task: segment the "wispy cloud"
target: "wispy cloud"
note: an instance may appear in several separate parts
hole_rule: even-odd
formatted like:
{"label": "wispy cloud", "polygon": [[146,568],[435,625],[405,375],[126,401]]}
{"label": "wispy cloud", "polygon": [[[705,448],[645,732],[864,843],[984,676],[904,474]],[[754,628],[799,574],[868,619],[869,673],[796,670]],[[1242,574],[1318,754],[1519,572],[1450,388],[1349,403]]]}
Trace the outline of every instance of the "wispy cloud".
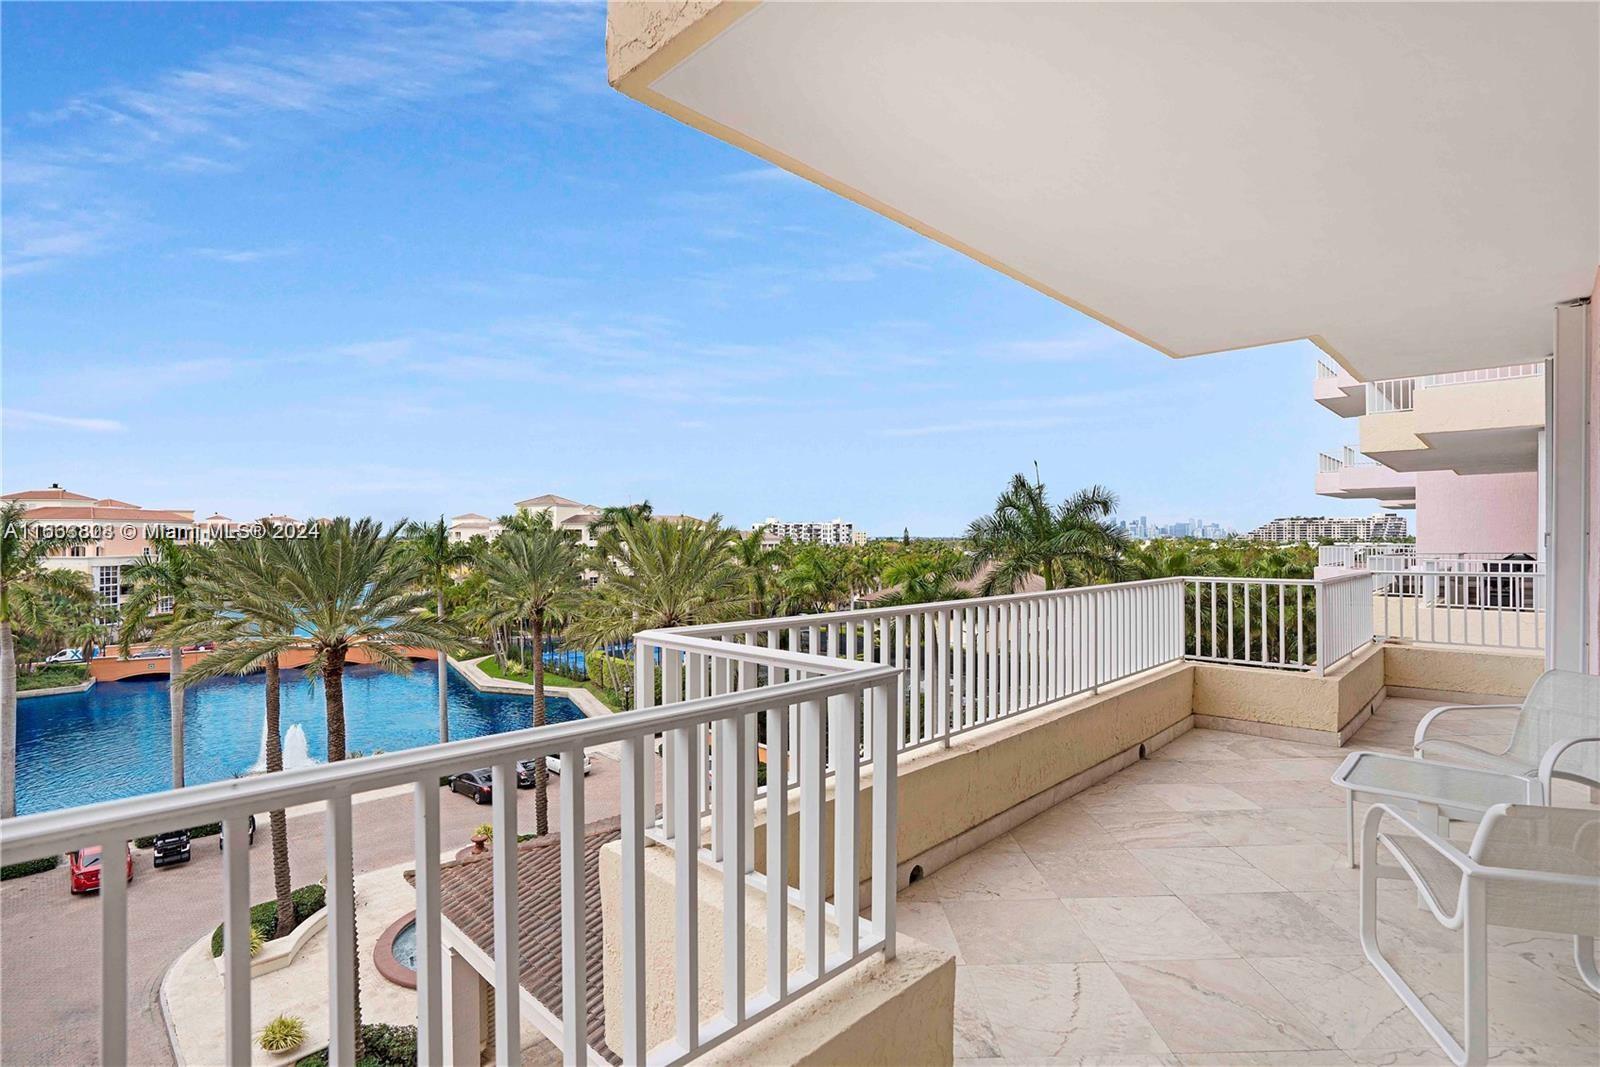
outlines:
{"label": "wispy cloud", "polygon": [[[73,258],[96,254],[135,236],[95,219],[51,207],[62,186],[104,193],[116,188],[116,171],[131,167],[198,178],[241,170],[257,155],[277,151],[334,130],[370,124],[389,112],[429,101],[476,94],[488,95],[526,84],[533,72],[542,72],[546,91],[581,95],[582,88],[570,78],[571,59],[592,19],[580,9],[564,5],[323,5],[300,7],[288,32],[234,44],[141,82],[81,94],[8,123],[5,149],[7,275],[33,273]],[[253,262],[248,250],[212,249],[218,262]]]}
{"label": "wispy cloud", "polygon": [[34,426],[94,433],[108,433],[124,431],[126,427],[124,423],[111,419],[61,415],[6,407],[3,412],[5,422],[12,426]]}
{"label": "wispy cloud", "polygon": [[200,259],[229,264],[248,264],[295,255],[299,249],[290,245],[272,247],[236,249],[201,247],[190,250],[190,254]]}
{"label": "wispy cloud", "polygon": [[773,166],[765,166],[742,170],[725,175],[722,179],[728,183],[745,185],[796,184],[807,184],[805,180],[789,171]]}
{"label": "wispy cloud", "polygon": [[1072,421],[1069,416],[1042,416],[1029,418],[1010,418],[1006,417],[974,418],[886,429],[881,431],[879,436],[894,439],[913,438],[952,434],[963,434],[989,430],[1005,430],[1009,432],[1034,429],[1046,429],[1060,427]]}

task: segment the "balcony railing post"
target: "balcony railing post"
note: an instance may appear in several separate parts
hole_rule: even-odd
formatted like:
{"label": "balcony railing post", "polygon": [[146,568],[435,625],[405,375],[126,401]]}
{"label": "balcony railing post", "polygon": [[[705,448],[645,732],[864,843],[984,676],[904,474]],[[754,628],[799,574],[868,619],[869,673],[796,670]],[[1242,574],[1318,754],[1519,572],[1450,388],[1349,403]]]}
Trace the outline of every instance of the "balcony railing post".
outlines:
{"label": "balcony railing post", "polygon": [[1327,657],[1328,609],[1330,605],[1326,592],[1327,586],[1325,580],[1318,580],[1313,582],[1313,606],[1315,614],[1314,625],[1315,652],[1316,658],[1314,672],[1317,677],[1323,676]]}
{"label": "balcony railing post", "polygon": [[895,956],[895,911],[897,883],[897,763],[892,746],[893,712],[887,685],[881,685],[872,689],[871,710],[875,751],[880,754],[874,762],[872,784],[872,920],[883,943],[883,952],[887,959]]}

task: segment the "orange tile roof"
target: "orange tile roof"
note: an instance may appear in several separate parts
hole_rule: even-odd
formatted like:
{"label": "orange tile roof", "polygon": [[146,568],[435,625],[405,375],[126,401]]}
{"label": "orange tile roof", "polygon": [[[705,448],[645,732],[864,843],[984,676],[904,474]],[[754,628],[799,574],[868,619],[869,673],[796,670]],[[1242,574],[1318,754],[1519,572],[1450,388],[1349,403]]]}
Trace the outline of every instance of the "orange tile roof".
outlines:
{"label": "orange tile roof", "polygon": [[[517,878],[520,984],[559,1019],[562,1010],[561,939],[560,835],[552,834],[518,844]],[[618,819],[592,823],[586,828],[584,854],[585,882],[585,921],[588,969],[586,987],[589,1046],[615,1064],[621,1061],[605,1044],[604,977],[604,943],[598,856],[604,845],[621,837]],[[494,952],[492,852],[442,864],[440,872],[440,905],[444,917],[492,957]],[[406,880],[414,882],[414,872],[406,871]]]}
{"label": "orange tile roof", "polygon": [[185,513],[169,510],[154,510],[127,506],[111,507],[89,506],[47,506],[30,510],[26,520],[32,523],[102,520],[107,521],[137,521],[153,523],[192,524],[192,517]]}
{"label": "orange tile roof", "polygon": [[43,489],[26,490],[7,494],[0,496],[0,500],[15,501],[35,500],[90,501],[95,499],[86,495],[75,493],[56,487]]}

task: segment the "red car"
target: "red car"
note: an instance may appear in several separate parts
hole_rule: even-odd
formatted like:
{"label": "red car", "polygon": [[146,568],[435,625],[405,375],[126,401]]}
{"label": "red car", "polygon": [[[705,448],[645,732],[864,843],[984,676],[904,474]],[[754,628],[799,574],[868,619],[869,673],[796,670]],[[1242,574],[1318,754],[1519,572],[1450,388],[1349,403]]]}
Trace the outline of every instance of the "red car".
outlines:
{"label": "red car", "polygon": [[[100,887],[102,849],[98,846],[91,846],[67,854],[70,876],[70,892],[75,894],[97,891]],[[130,846],[126,855],[126,878],[131,882],[133,875],[133,859]]]}

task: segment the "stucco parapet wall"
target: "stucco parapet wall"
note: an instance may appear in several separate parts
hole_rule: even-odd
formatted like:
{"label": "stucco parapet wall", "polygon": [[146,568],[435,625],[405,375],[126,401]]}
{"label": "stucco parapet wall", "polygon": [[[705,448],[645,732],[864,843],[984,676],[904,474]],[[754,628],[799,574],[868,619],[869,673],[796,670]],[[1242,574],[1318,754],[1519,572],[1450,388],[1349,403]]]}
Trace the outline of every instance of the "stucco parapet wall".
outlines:
{"label": "stucco parapet wall", "polygon": [[1411,645],[1387,644],[1383,646],[1385,683],[1391,690],[1398,689],[1409,695],[1432,697],[1455,702],[1470,702],[1472,696],[1523,697],[1546,666],[1543,652],[1452,648]]}
{"label": "stucco parapet wall", "polygon": [[757,4],[741,0],[609,0],[607,7],[606,32],[607,77],[611,85],[620,87],[636,73],[647,83],[710,39]]}
{"label": "stucco parapet wall", "polygon": [[1381,695],[1385,684],[1383,647],[1374,643],[1320,677],[1308,672],[1203,663],[1194,664],[1193,713],[1210,719],[1231,720],[1284,727],[1321,735],[1337,746],[1341,730]]}

